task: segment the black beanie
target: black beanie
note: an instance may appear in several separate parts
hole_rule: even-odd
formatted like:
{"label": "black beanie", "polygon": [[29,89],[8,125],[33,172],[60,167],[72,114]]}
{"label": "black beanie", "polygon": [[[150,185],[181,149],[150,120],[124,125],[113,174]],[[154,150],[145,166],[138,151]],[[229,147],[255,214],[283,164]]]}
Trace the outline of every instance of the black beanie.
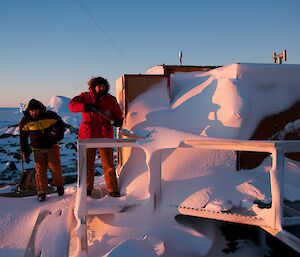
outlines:
{"label": "black beanie", "polygon": [[28,104],[27,106],[27,110],[32,110],[37,109],[44,110],[45,108],[45,106],[39,101],[35,99],[31,99]]}

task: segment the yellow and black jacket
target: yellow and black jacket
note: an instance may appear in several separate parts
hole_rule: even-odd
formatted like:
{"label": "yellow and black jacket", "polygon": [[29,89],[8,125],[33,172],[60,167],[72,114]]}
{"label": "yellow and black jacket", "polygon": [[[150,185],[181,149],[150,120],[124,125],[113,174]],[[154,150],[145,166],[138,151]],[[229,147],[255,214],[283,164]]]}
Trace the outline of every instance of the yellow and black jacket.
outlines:
{"label": "yellow and black jacket", "polygon": [[30,147],[28,141],[28,137],[30,137],[30,144],[33,149],[47,149],[52,147],[59,142],[57,141],[62,140],[65,129],[65,124],[59,115],[52,111],[46,110],[44,105],[40,110],[40,115],[37,119],[32,118],[28,110],[24,111],[24,116],[19,124],[20,135],[20,139],[21,151],[27,155],[31,154]]}

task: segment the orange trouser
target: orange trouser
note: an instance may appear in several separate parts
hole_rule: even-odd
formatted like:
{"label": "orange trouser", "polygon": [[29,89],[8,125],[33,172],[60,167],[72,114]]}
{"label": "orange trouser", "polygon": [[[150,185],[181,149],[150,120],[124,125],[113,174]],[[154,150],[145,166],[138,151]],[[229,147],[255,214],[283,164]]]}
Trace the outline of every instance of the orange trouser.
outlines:
{"label": "orange trouser", "polygon": [[[119,190],[116,175],[114,168],[113,148],[100,148],[98,149],[101,159],[102,163],[102,167],[106,184],[107,191],[110,192],[119,192]],[[88,189],[92,190],[94,185],[94,167],[96,152],[97,149],[93,148],[88,148],[87,151],[87,189]]]}
{"label": "orange trouser", "polygon": [[60,158],[59,146],[55,145],[53,148],[47,149],[33,149],[34,156],[35,170],[36,171],[35,175],[36,185],[38,193],[47,193],[48,191],[48,187],[47,170],[48,166],[50,170],[51,171],[53,180],[55,185],[58,186],[63,186],[64,184],[62,173]]}

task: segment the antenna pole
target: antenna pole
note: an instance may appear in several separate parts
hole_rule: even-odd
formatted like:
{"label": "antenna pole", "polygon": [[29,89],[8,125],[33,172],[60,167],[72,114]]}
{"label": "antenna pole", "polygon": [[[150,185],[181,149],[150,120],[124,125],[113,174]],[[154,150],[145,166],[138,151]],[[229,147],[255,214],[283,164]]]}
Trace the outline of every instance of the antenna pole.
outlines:
{"label": "antenna pole", "polygon": [[183,51],[179,50],[179,61],[181,67],[183,62],[182,52]]}

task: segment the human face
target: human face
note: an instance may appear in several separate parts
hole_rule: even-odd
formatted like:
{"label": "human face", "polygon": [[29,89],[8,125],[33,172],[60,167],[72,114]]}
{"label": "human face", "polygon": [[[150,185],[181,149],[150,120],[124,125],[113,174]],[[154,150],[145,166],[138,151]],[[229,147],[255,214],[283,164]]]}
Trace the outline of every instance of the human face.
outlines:
{"label": "human face", "polygon": [[97,85],[96,87],[95,85],[95,90],[96,94],[100,94],[105,92],[106,88],[106,86],[104,85]]}
{"label": "human face", "polygon": [[39,116],[40,112],[40,110],[38,109],[32,109],[34,110],[29,110],[29,112],[31,116],[31,117],[36,118]]}

